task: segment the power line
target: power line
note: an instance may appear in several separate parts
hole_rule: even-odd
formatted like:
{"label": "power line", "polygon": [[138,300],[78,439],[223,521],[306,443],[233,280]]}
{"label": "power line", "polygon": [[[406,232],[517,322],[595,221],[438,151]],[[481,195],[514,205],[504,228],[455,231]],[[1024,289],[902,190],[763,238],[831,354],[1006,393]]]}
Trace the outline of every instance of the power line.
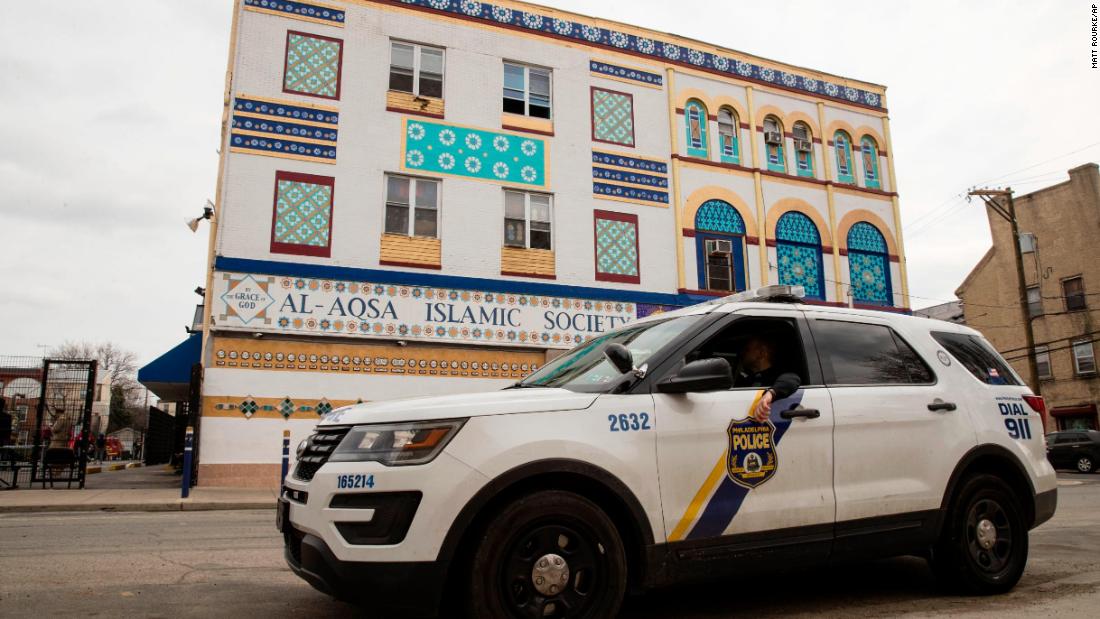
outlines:
{"label": "power line", "polygon": [[[1095,337],[1085,340],[1073,341],[1066,345],[1053,348],[1049,348],[1045,351],[1046,353],[1072,349],[1081,344],[1091,344],[1100,341],[1100,338]],[[1027,353],[1004,358],[1008,361],[1027,359],[1034,357],[1035,355]]]}
{"label": "power line", "polygon": [[1089,149],[1100,145],[1100,142],[1095,142],[1079,149],[1062,154],[1043,161],[1020,169],[976,184],[979,186],[988,184],[1024,171],[1026,171],[1045,164]]}

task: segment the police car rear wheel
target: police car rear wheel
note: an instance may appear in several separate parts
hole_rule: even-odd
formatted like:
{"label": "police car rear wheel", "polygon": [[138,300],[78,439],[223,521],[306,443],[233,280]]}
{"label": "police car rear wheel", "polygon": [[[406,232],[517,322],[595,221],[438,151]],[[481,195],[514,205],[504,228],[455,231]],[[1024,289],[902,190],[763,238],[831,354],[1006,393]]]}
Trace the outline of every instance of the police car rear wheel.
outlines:
{"label": "police car rear wheel", "polygon": [[582,618],[615,616],[626,590],[626,565],[624,548],[615,526],[599,507],[583,497],[563,491],[547,491],[528,495],[508,505],[488,523],[474,550],[470,572],[468,609],[471,616],[502,618]]}
{"label": "police car rear wheel", "polygon": [[933,566],[942,584],[952,589],[971,594],[993,594],[1007,592],[1017,583],[1025,568],[1028,551],[1028,534],[1019,500],[1013,490],[999,478],[991,475],[978,475],[965,480],[946,520],[943,538],[933,553]]}

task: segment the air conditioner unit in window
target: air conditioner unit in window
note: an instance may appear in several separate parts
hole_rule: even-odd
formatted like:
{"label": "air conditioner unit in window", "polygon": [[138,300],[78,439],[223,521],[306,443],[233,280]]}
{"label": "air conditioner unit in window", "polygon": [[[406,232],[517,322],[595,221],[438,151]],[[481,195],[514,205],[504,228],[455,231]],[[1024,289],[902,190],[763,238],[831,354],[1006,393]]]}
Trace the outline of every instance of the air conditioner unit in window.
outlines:
{"label": "air conditioner unit in window", "polygon": [[766,144],[775,145],[781,145],[783,142],[783,136],[781,132],[775,131],[766,131],[764,136]]}
{"label": "air conditioner unit in window", "polygon": [[795,150],[799,152],[810,152],[812,148],[811,141],[803,139],[795,139],[794,142]]}
{"label": "air conditioner unit in window", "polygon": [[727,240],[707,240],[707,250],[710,255],[728,256],[732,251],[732,243]]}

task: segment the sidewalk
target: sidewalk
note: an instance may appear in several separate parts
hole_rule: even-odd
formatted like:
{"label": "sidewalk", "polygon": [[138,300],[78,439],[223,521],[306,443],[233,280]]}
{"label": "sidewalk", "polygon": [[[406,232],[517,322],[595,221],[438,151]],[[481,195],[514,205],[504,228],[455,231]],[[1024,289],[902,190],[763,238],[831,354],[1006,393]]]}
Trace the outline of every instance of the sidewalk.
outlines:
{"label": "sidewalk", "polygon": [[120,512],[125,511],[140,511],[144,512],[267,509],[274,511],[278,490],[272,489],[217,488],[196,487],[192,489],[188,499],[181,499],[179,487],[171,488],[66,489],[0,490],[0,513],[23,512],[102,511]]}

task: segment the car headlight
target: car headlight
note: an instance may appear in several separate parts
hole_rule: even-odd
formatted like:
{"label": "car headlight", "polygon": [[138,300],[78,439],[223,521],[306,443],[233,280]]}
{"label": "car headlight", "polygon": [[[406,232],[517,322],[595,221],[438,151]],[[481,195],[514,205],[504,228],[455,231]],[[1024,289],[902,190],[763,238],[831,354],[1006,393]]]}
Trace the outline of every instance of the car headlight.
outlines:
{"label": "car headlight", "polygon": [[337,447],[330,458],[330,462],[375,461],[388,466],[424,464],[434,459],[465,423],[465,419],[354,426]]}

